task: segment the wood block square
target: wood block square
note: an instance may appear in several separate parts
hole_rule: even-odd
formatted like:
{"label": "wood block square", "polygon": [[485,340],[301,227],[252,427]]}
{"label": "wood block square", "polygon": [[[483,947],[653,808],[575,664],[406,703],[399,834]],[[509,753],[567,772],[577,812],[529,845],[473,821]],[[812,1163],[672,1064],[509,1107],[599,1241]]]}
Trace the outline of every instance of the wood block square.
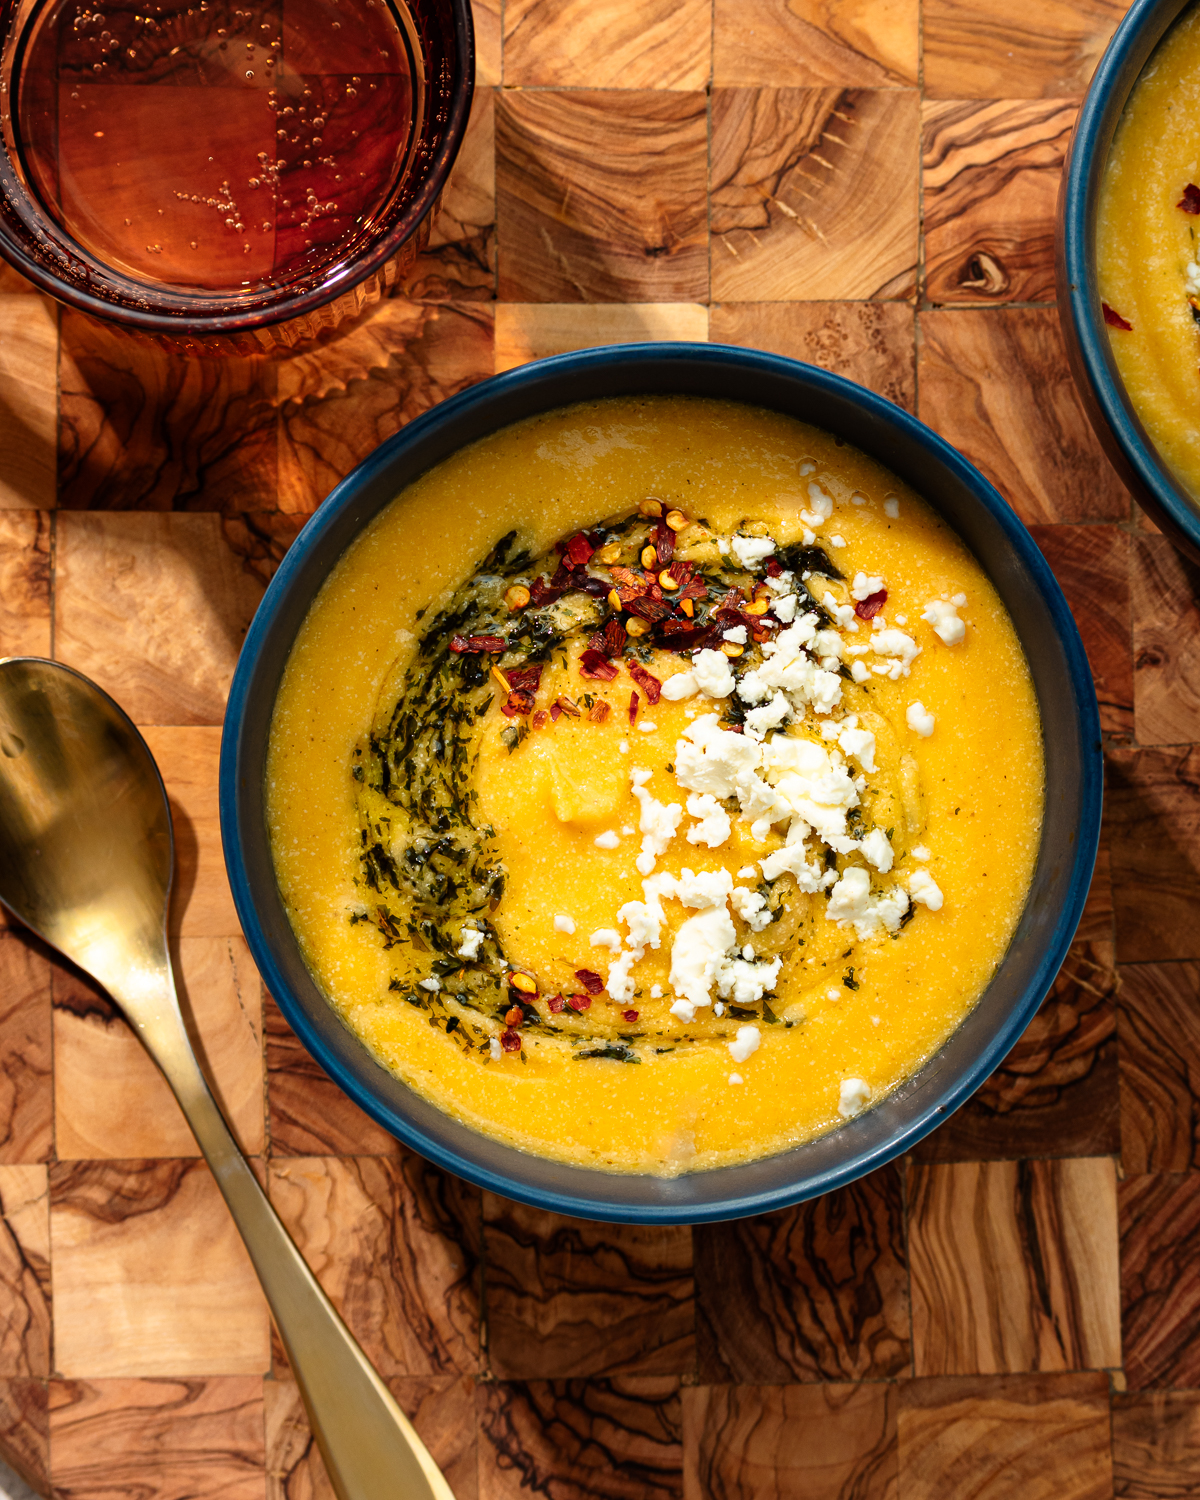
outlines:
{"label": "wood block square", "polygon": [[13,1164],[45,1162],[53,1152],[52,1042],[51,1029],[51,963],[44,945],[22,928],[0,931],[0,1162]]}
{"label": "wood block square", "polygon": [[60,1164],[50,1168],[51,1236],[54,1273],[54,1350],[56,1370],[68,1377],[246,1374],[262,1375],[269,1367],[268,1315],[264,1298],[246,1252],[206,1165],[200,1161],[132,1161]]}
{"label": "wood block square", "polygon": [[922,105],[923,158],[922,177],[925,241],[925,297],[934,304],[1054,301],[1054,233],[1059,179],[1077,108],[1073,102],[1004,99],[996,101],[933,101]]}
{"label": "wood block square", "polygon": [[270,1195],[274,1206],[323,1286],[382,1376],[474,1373],[480,1367],[478,1259],[480,1196],[478,1191],[405,1150],[398,1159],[320,1157],[271,1162]]}
{"label": "wood block square", "polygon": [[974,1375],[1112,1367],[1121,1362],[1115,1164],[1107,1157],[1057,1161],[993,1162],[911,1167],[909,1179],[909,1237],[915,1374],[919,1375]]}
{"label": "wood block square", "polygon": [[271,1154],[276,1158],[295,1156],[396,1156],[402,1149],[396,1139],[373,1121],[333,1082],[296,1037],[271,996],[264,991],[262,996]]}
{"label": "wood block square", "polygon": [[493,373],[493,337],[491,308],[478,302],[421,304],[393,298],[381,303],[337,340],[296,353],[279,366],[279,506],[288,513],[309,514],[347,473],[385,439],[425,410]]}
{"label": "wood block square", "polygon": [[843,1188],[790,1209],[726,1223],[695,1226],[698,1368],[702,1382],[786,1384],[795,1381],[882,1380],[911,1371],[908,1277],[903,1224],[903,1170],[891,1164]]}
{"label": "wood block square", "polygon": [[139,1379],[55,1380],[50,1387],[50,1421],[54,1491],[57,1500],[115,1500],[119,1496],[136,1496],[151,1500],[266,1500],[261,1380],[246,1375],[201,1379]]}
{"label": "wood block square", "polygon": [[175,873],[169,924],[171,936],[198,937],[226,937],[241,932],[226,876],[220,834],[217,789],[221,730],[210,726],[146,727],[143,734],[160,770],[169,797],[175,844]]}
{"label": "wood block square", "polygon": [[1130,1176],[1119,1184],[1122,1322],[1125,1372],[1129,1388],[1134,1391],[1154,1387],[1200,1387],[1200,1345],[1195,1338],[1200,1302],[1200,1176],[1190,1173]]}
{"label": "wood block square", "polygon": [[50,655],[50,624],[51,528],[50,517],[46,511],[26,510],[0,510],[0,655]]}
{"label": "wood block square", "polygon": [[1200,747],[1186,746],[1139,749],[1114,747],[1106,755],[1106,795],[1114,877],[1113,889],[1118,961],[1124,963],[1200,958],[1200,923],[1196,919],[1195,885],[1200,867]]}
{"label": "wood block square", "polygon": [[986,1500],[1110,1500],[1112,1488],[1107,1377],[1102,1373],[1019,1375],[988,1379],[947,1378],[907,1382],[900,1387],[898,1420],[900,1491],[905,1500],[943,1500],[952,1495]]}
{"label": "wood block square", "polygon": [[[450,1485],[456,1500],[476,1500],[478,1489],[478,1465],[475,1406],[475,1381],[469,1376],[392,1376],[387,1382],[390,1391],[411,1421]],[[269,1379],[263,1382],[268,1500],[337,1500],[313,1439],[298,1388],[292,1379]]]}
{"label": "wood block square", "polygon": [[918,238],[919,100],[913,91],[757,88],[713,90],[710,206],[712,298],[719,301],[759,301],[908,298],[915,294]]}
{"label": "wood block square", "polygon": [[683,1390],[684,1452],[684,1500],[706,1500],[715,1496],[737,1496],[739,1500],[775,1500],[784,1496],[807,1500],[840,1500],[848,1495],[860,1500],[897,1500],[896,1387],[882,1384],[756,1385],[743,1384],[688,1387]]}
{"label": "wood block square", "polygon": [[1119,998],[1119,1037],[1122,1167],[1131,1176],[1157,1172],[1185,1172],[1200,1165],[1200,963],[1150,963],[1125,967]]}
{"label": "wood block square", "polygon": [[0,1447],[5,1463],[38,1495],[50,1494],[48,1389],[46,1380],[29,1378],[0,1379]]}
{"label": "wood block square", "polygon": [[598,1223],[564,1217],[484,1194],[484,1230],[489,1357],[493,1371],[500,1379],[554,1379],[626,1372],[660,1375],[691,1372],[695,1362],[695,1320],[691,1230],[686,1226],[655,1227]]}
{"label": "wood block square", "polygon": [[602,345],[677,340],[703,342],[708,340],[709,308],[699,303],[586,304],[582,303],[499,303],[496,307],[495,369],[497,373],[539,358]]}
{"label": "wood block square", "polygon": [[1163,535],[1135,535],[1132,540],[1133,641],[1136,738],[1141,745],[1174,744],[1200,739],[1200,567],[1177,551]]}
{"label": "wood block square", "polygon": [[923,0],[923,73],[926,95],[931,98],[1027,99],[1080,96],[1084,93],[1105,47],[1128,7],[1128,0],[1048,0],[1036,7],[1016,9],[1000,0]]}
{"label": "wood block square", "polygon": [[1032,526],[1032,532],[1064,592],[1084,642],[1099,702],[1102,731],[1113,735],[1130,736],[1134,730],[1134,653],[1131,648],[1130,553],[1128,532],[1108,525],[1077,526]]}
{"label": "wood block square", "polygon": [[138,724],[220,724],[239,650],[263,591],[259,582],[228,545],[217,514],[135,514],[65,513],[58,518],[55,591],[55,649],[57,658],[97,681]]}
{"label": "wood block square", "polygon": [[1181,1499],[1200,1494],[1200,1392],[1150,1392],[1142,1394],[1115,1394],[1112,1399],[1112,1438],[1114,1495],[1121,1500],[1162,1500],[1163,1496]]}
{"label": "wood block square", "polygon": [[276,505],[275,363],[251,357],[187,359],[78,313],[62,311],[58,453],[58,502],[70,509],[239,511],[271,509]]}
{"label": "wood block square", "polygon": [[918,79],[919,0],[857,0],[848,6],[835,0],[715,0],[713,19],[713,83],[718,87],[832,86],[865,88],[916,87]]}
{"label": "wood block square", "polygon": [[56,441],[59,326],[57,306],[43,295],[12,295],[0,284],[0,509],[52,509],[56,504]]}
{"label": "wood block square", "polygon": [[49,1199],[47,1169],[44,1165],[0,1166],[0,1377],[47,1377],[51,1372],[51,1309]]}
{"label": "wood block square", "polygon": [[[420,301],[489,300],[495,297],[495,183],[494,88],[477,88],[473,97],[468,127],[441,198],[438,213],[430,232],[428,243],[402,277],[397,290],[405,297]],[[476,32],[478,63],[480,37]]]}
{"label": "wood block square", "polygon": [[1102,818],[1096,861],[1080,924],[1075,936],[1076,942],[1092,942],[1114,945],[1114,914],[1111,869],[1111,828],[1106,805]]}
{"label": "wood block square", "polygon": [[555,1500],[683,1500],[682,1420],[679,1381],[670,1377],[628,1376],[592,1381],[573,1380],[478,1384],[476,1393],[479,1440],[479,1500],[525,1500],[528,1493],[553,1496]]}
{"label": "wood block square", "polygon": [[706,192],[708,119],[705,93],[655,90],[603,91],[588,89],[569,92],[504,92],[497,103],[497,218],[499,242],[499,297],[506,302],[706,302],[709,295]]}
{"label": "wood block square", "polygon": [[[58,1160],[148,1157],[198,1157],[199,1148],[163,1076],[113,1002],[77,969],[62,964],[53,972],[56,1139]],[[199,1055],[216,1097],[244,1152],[261,1156],[265,1149],[264,1074],[261,1032],[261,985],[243,937],[183,939],[177,943],[174,966],[184,1013],[192,1022]]]}
{"label": "wood block square", "polygon": [[1116,1154],[1120,1147],[1116,1030],[1116,999],[1119,989],[1110,936],[1099,942],[1076,941],[1034,1019],[1000,1067],[965,1105],[913,1149],[917,1161],[974,1161],[1032,1156],[1071,1157]]}
{"label": "wood block square", "polygon": [[502,0],[471,0],[475,37],[476,89],[500,84],[502,80],[502,31],[501,20]]}
{"label": "wood block square", "polygon": [[504,11],[504,79],[506,87],[685,90],[703,90],[711,77],[712,0],[542,0],[506,0]]}
{"label": "wood block square", "polygon": [[1122,521],[1128,517],[1129,495],[1101,452],[1071,379],[1056,312],[1053,308],[937,309],[920,314],[921,339],[918,350],[919,416],[976,463],[1025,522]]}

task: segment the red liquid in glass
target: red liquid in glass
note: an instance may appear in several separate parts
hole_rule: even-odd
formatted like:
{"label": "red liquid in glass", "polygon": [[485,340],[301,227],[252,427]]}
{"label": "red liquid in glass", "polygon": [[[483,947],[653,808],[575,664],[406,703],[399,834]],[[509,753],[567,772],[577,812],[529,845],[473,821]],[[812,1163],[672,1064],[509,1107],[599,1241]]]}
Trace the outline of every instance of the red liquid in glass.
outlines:
{"label": "red liquid in glass", "polygon": [[145,5],[52,0],[35,23],[20,66],[16,113],[23,170],[45,209],[76,242],[105,264],[147,283],[226,296],[310,282],[352,254],[385,207],[403,174],[414,128],[413,66],[403,19],[387,0],[170,0]]}

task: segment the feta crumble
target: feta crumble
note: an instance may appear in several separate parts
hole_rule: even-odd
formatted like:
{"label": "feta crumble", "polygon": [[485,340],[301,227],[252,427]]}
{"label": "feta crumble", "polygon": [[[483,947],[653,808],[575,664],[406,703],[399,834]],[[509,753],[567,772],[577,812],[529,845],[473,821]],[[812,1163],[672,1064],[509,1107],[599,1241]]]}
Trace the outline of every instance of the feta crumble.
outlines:
{"label": "feta crumble", "polygon": [[734,1061],[741,1063],[748,1059],[761,1046],[761,1035],[757,1027],[751,1025],[739,1027],[734,1040],[727,1043],[729,1051]]}
{"label": "feta crumble", "polygon": [[748,640],[747,630],[745,624],[740,624],[723,632],[722,639],[735,644],[746,645]]}
{"label": "feta crumble", "polygon": [[555,930],[569,935],[574,934],[576,927],[574,920],[568,915],[564,914],[557,914],[554,918],[554,926]]}
{"label": "feta crumble", "polygon": [[852,598],[858,601],[862,601],[884,590],[885,582],[882,577],[874,576],[860,572],[855,575],[850,592]]}
{"label": "feta crumble", "polygon": [[964,638],[966,629],[965,624],[958,616],[956,603],[935,599],[928,602],[920,618],[932,624],[935,633],[946,645],[951,646],[960,643]]}
{"label": "feta crumble", "polygon": [[441,983],[439,978],[435,975],[431,975],[417,982],[419,986],[429,992],[435,993],[441,991]]}
{"label": "feta crumble", "polygon": [[639,731],[645,734],[649,734],[657,732],[658,725],[653,722],[648,720],[641,720],[638,725]]}
{"label": "feta crumble", "polygon": [[729,1085],[742,1085],[744,1081],[741,1075],[737,1073],[730,1073],[727,1080]]}
{"label": "feta crumble", "polygon": [[715,797],[707,794],[694,794],[687,799],[686,810],[690,816],[699,820],[687,831],[687,841],[697,845],[702,843],[711,848],[718,848],[730,838],[732,827],[728,814]]}
{"label": "feta crumble", "polygon": [[747,537],[735,534],[730,540],[731,547],[740,564],[747,570],[755,569],[769,556],[776,551],[776,543],[770,537]]}
{"label": "feta crumble", "polygon": [[652,797],[645,789],[645,782],[650,779],[650,772],[643,768],[633,767],[630,772],[633,794],[641,806],[640,829],[643,835],[642,850],[635,863],[641,874],[648,875],[652,872],[657,857],[665,852],[678,830],[684,810],[680,803],[665,804]]}
{"label": "feta crumble", "polygon": [[870,1087],[862,1078],[847,1078],[841,1082],[839,1096],[838,1112],[843,1120],[850,1120],[862,1112],[870,1100]]}
{"label": "feta crumble", "polygon": [[618,847],[620,842],[619,834],[612,830],[608,830],[597,836],[594,840],[596,846],[603,849],[614,849]]}
{"label": "feta crumble", "polygon": [[622,940],[619,932],[614,929],[599,929],[592,932],[589,940],[592,947],[606,947],[615,952],[620,952],[622,945]]}
{"label": "feta crumble", "polygon": [[462,940],[461,945],[457,951],[457,955],[469,961],[476,958],[485,936],[484,932],[477,928],[470,928],[464,927],[461,934]]}
{"label": "feta crumble", "polygon": [[499,1039],[493,1035],[489,1042],[489,1056],[492,1061],[500,1061],[503,1056],[503,1051]]}
{"label": "feta crumble", "polygon": [[935,718],[918,699],[908,705],[906,712],[906,721],[909,728],[922,737],[930,737],[935,729]]}
{"label": "feta crumble", "polygon": [[917,870],[909,877],[909,893],[913,902],[922,904],[932,911],[936,911],[942,908],[944,900],[943,894],[927,870]]}
{"label": "feta crumble", "polygon": [[888,494],[884,500],[884,509],[885,513],[889,518],[894,519],[899,517],[899,499],[894,495]]}

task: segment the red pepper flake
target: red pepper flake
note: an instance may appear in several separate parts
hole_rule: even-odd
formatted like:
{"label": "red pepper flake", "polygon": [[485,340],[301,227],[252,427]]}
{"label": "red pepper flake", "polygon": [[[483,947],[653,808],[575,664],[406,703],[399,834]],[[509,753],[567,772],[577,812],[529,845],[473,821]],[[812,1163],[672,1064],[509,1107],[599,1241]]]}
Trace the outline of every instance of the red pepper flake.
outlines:
{"label": "red pepper flake", "polygon": [[630,1008],[622,1013],[624,1020],[629,1023],[634,1023],[638,1021],[639,1017],[639,1012]]}
{"label": "red pepper flake", "polygon": [[531,728],[536,731],[542,729],[546,724],[548,720],[548,715],[546,710],[539,710],[533,714],[531,722]]}
{"label": "red pepper flake", "polygon": [[523,691],[536,692],[539,685],[544,664],[539,663],[508,669],[504,672],[513,691]]}
{"label": "red pepper flake", "polygon": [[585,533],[579,532],[569,539],[565,548],[565,558],[571,568],[578,568],[584,566],[590,559],[596,549]]}
{"label": "red pepper flake", "polygon": [[547,1003],[548,1009],[553,1013],[561,1013],[564,1009],[566,1003],[561,993],[547,998]]}
{"label": "red pepper flake", "polygon": [[604,722],[610,714],[610,704],[605,700],[599,699],[594,705],[588,716],[590,721],[598,723]]}
{"label": "red pepper flake", "polygon": [[645,592],[648,587],[647,579],[641,574],[621,565],[613,565],[610,570],[611,577],[622,593],[623,600],[627,590],[632,598]]}
{"label": "red pepper flake", "polygon": [[627,662],[626,666],[630,676],[645,692],[648,705],[652,706],[658,702],[661,694],[661,681],[650,673],[637,662]]}
{"label": "red pepper flake", "polygon": [[574,717],[581,717],[581,709],[575,701],[565,694],[560,694],[556,699],[555,705],[560,711]]}
{"label": "red pepper flake", "polygon": [[458,654],[469,653],[501,653],[507,648],[507,642],[503,637],[492,635],[475,635],[467,637],[456,635],[450,639],[450,650]]}
{"label": "red pepper flake", "polygon": [[552,722],[556,722],[561,715],[563,711],[557,700],[551,707],[549,711],[550,718]]}
{"label": "red pepper flake", "polygon": [[506,717],[523,717],[533,712],[535,701],[534,694],[529,691],[521,690],[511,693],[509,699],[502,705],[501,710]]}
{"label": "red pepper flake", "polygon": [[625,626],[620,620],[614,617],[607,622],[603,633],[603,650],[605,655],[611,658],[620,655],[624,649],[627,637]]}
{"label": "red pepper flake", "polygon": [[522,1045],[521,1036],[515,1031],[510,1029],[504,1031],[500,1037],[500,1043],[505,1052],[510,1052],[519,1051]]}
{"label": "red pepper flake", "polygon": [[674,552],[676,540],[675,533],[666,525],[664,521],[660,521],[654,529],[652,538],[655,549],[658,569],[663,571],[670,563]]}
{"label": "red pepper flake", "polygon": [[589,1009],[591,1004],[591,996],[586,994],[581,995],[572,995],[567,997],[567,1004],[573,1011],[580,1012]]}
{"label": "red pepper flake", "polygon": [[614,680],[618,674],[618,669],[598,650],[589,648],[582,652],[580,658],[580,669],[583,676],[606,681]]}
{"label": "red pepper flake", "polygon": [[628,710],[628,718],[631,726],[634,724],[636,719],[640,700],[638,692],[634,691],[631,693]]}
{"label": "red pepper flake", "polygon": [[1187,214],[1194,215],[1200,214],[1200,189],[1194,184],[1190,183],[1185,186],[1183,196],[1176,206]]}
{"label": "red pepper flake", "polygon": [[630,613],[638,616],[653,624],[664,618],[672,612],[672,604],[661,597],[655,598],[648,593],[639,597],[629,600],[626,607]]}
{"label": "red pepper flake", "polygon": [[530,602],[533,607],[540,607],[554,602],[566,592],[566,588],[549,586],[542,577],[537,577],[530,585]]}
{"label": "red pepper flake", "polygon": [[1105,323],[1110,326],[1125,331],[1132,331],[1133,325],[1124,318],[1106,303],[1102,301],[1102,310]]}
{"label": "red pepper flake", "polygon": [[[581,970],[575,972],[575,976],[585,988],[589,995],[599,994],[604,988],[604,982],[601,976],[593,971]],[[570,997],[571,1004],[575,999],[583,997]],[[587,1007],[574,1007],[578,1009]]]}
{"label": "red pepper flake", "polygon": [[504,1019],[507,1026],[511,1028],[519,1028],[524,1020],[524,1014],[520,1007],[514,1005],[506,1014]]}
{"label": "red pepper flake", "polygon": [[875,617],[883,607],[889,595],[886,589],[882,589],[855,603],[855,615],[864,620],[869,620]]}
{"label": "red pepper flake", "polygon": [[765,570],[768,577],[776,577],[780,576],[783,570],[776,557],[768,557],[765,563]]}

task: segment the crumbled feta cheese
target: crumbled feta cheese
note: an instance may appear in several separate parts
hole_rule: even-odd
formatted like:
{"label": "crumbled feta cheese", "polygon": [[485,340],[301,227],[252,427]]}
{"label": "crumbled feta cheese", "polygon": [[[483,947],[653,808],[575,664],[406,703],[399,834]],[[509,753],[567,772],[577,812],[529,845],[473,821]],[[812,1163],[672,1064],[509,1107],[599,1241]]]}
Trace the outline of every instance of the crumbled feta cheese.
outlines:
{"label": "crumbled feta cheese", "polygon": [[909,877],[909,893],[913,902],[922,904],[932,911],[940,910],[944,902],[943,894],[927,870],[917,870]]}
{"label": "crumbled feta cheese", "polygon": [[727,869],[695,873],[684,867],[679,878],[670,882],[673,889],[667,888],[667,877],[661,877],[665,893],[675,895],[686,908],[701,909],[723,906],[733,890],[732,877]]}
{"label": "crumbled feta cheese", "polygon": [[894,495],[888,494],[884,500],[884,509],[885,513],[888,517],[894,519],[899,517],[899,499]]}
{"label": "crumbled feta cheese", "polygon": [[921,649],[911,637],[901,630],[894,628],[878,629],[871,640],[871,651],[877,655],[895,659],[895,671],[888,671],[894,680],[901,674],[908,675],[913,661],[921,654]]}
{"label": "crumbled feta cheese", "polygon": [[860,601],[864,600],[872,595],[883,591],[885,582],[883,578],[859,572],[855,575],[850,592],[853,599]]}
{"label": "crumbled feta cheese", "polygon": [[906,713],[906,721],[910,729],[922,737],[928,737],[932,735],[935,725],[935,717],[927,711],[918,699],[909,704]]}
{"label": "crumbled feta cheese", "polygon": [[576,925],[573,919],[569,915],[563,914],[557,914],[554,918],[554,926],[555,930],[570,935],[574,933],[576,929]]}
{"label": "crumbled feta cheese", "polygon": [[865,664],[860,660],[854,660],[850,667],[851,676],[855,682],[860,684],[868,679],[871,674]]}
{"label": "crumbled feta cheese", "polygon": [[729,542],[724,538],[718,538],[717,543],[719,553],[723,556],[728,556],[730,549]]}
{"label": "crumbled feta cheese", "polygon": [[727,1043],[729,1051],[734,1061],[741,1063],[748,1059],[761,1046],[761,1035],[757,1027],[750,1025],[738,1028],[735,1039]]}
{"label": "crumbled feta cheese", "polygon": [[852,726],[841,731],[838,741],[844,753],[857,759],[864,771],[873,775],[876,770],[874,758],[876,743],[875,734]]}
{"label": "crumbled feta cheese", "polygon": [[875,828],[862,838],[860,846],[868,863],[881,873],[886,873],[891,870],[894,860],[893,849],[883,829]]}
{"label": "crumbled feta cheese", "polygon": [[847,544],[843,536],[839,534],[832,534],[829,538],[830,544],[836,548],[844,548]]}
{"label": "crumbled feta cheese", "polygon": [[806,476],[816,471],[816,464],[810,458],[806,458],[799,464],[799,472],[801,476]]}
{"label": "crumbled feta cheese", "polygon": [[615,952],[621,951],[622,941],[619,932],[614,929],[599,929],[592,932],[589,940],[592,947],[606,947]]}
{"label": "crumbled feta cheese", "polygon": [[741,1075],[737,1073],[730,1073],[727,1080],[729,1085],[742,1085],[744,1081]]}
{"label": "crumbled feta cheese", "polygon": [[809,500],[813,511],[820,518],[827,519],[831,516],[833,508],[833,499],[822,487],[817,481],[810,481],[808,487]]}
{"label": "crumbled feta cheese", "polygon": [[684,735],[676,744],[676,778],[681,786],[698,793],[709,793],[720,800],[737,794],[739,773],[754,770],[760,761],[760,746],[749,737],[720,729],[717,714],[707,714],[698,718],[685,730]]}
{"label": "crumbled feta cheese", "polygon": [[628,741],[622,738],[618,743],[618,749],[621,754],[628,754],[630,749]]}
{"label": "crumbled feta cheese", "polygon": [[925,845],[917,845],[912,847],[910,852],[914,858],[923,861],[928,861],[931,857],[931,852]]}
{"label": "crumbled feta cheese", "polygon": [[857,506],[861,506],[867,503],[867,498],[862,492],[854,491],[851,496],[851,503]]}
{"label": "crumbled feta cheese", "polygon": [[647,720],[641,720],[638,725],[639,731],[646,734],[656,733],[658,727],[654,722]]}
{"label": "crumbled feta cheese", "polygon": [[814,893],[822,888],[823,872],[819,862],[807,860],[804,843],[797,843],[775,851],[760,862],[760,868],[763,876],[768,882],[776,880],[784,873],[792,873],[800,890],[806,893]]}
{"label": "crumbled feta cheese", "polygon": [[773,577],[767,577],[764,581],[767,588],[775,594],[786,594],[792,591],[795,574],[791,571],[784,571]]}
{"label": "crumbled feta cheese", "polygon": [[[816,540],[816,535],[814,531],[806,528],[802,535],[802,544],[805,546],[812,546]],[[815,524],[820,524],[820,518],[814,517]],[[810,575],[806,573],[804,576],[806,580]]]}
{"label": "crumbled feta cheese", "polygon": [[[734,911],[754,932],[762,931],[771,924],[772,915],[767,906],[766,898],[758,892],[744,887],[738,886],[733,889],[730,900]],[[752,953],[744,953],[744,957],[753,957]]]}
{"label": "crumbled feta cheese", "polygon": [[717,974],[718,993],[724,998],[742,1006],[754,1004],[761,1000],[764,994],[774,988],[782,962],[781,957],[769,962],[756,963],[739,958],[724,961]]}
{"label": "crumbled feta cheese", "polygon": [[636,861],[639,872],[646,876],[652,872],[656,858],[665,852],[678,830],[684,810],[680,803],[665,804],[652,797],[645,789],[644,783],[650,779],[650,771],[635,766],[630,773],[633,794],[641,806],[640,829],[643,835],[641,852]]}
{"label": "crumbled feta cheese", "polygon": [[753,879],[757,873],[753,866],[745,866],[737,872],[737,879]]}
{"label": "crumbled feta cheese", "polygon": [[841,1118],[848,1121],[862,1112],[870,1099],[870,1087],[862,1078],[846,1078],[841,1082],[840,1089],[838,1111]]}
{"label": "crumbled feta cheese", "polygon": [[476,958],[485,936],[484,932],[477,928],[470,928],[464,927],[461,934],[462,941],[456,955],[470,961]]}
{"label": "crumbled feta cheese", "polygon": [[605,849],[614,849],[618,847],[620,842],[619,836],[614,830],[608,830],[596,837],[594,842],[597,847]]}
{"label": "crumbled feta cheese", "polygon": [[791,721],[793,715],[791,705],[781,692],[777,692],[771,702],[750,711],[744,721],[744,732],[756,740],[762,740],[768,730],[780,727]]}
{"label": "crumbled feta cheese", "polygon": [[771,538],[749,537],[734,535],[730,540],[731,547],[740,564],[747,570],[756,568],[769,556],[775,552],[776,544]]}
{"label": "crumbled feta cheese", "polygon": [[826,992],[826,998],[831,1002],[840,1002],[842,998],[842,992],[836,988],[830,987]]}
{"label": "crumbled feta cheese", "polygon": [[779,595],[775,600],[772,607],[774,615],[784,624],[791,624],[794,620],[799,601],[797,595],[793,593]]}
{"label": "crumbled feta cheese", "polygon": [[965,635],[965,624],[958,616],[956,603],[935,599],[928,602],[920,618],[931,624],[936,635],[948,646],[960,643]]}
{"label": "crumbled feta cheese", "polygon": [[606,989],[613,1002],[626,1003],[634,997],[635,986],[631,976],[631,971],[634,965],[642,956],[641,949],[621,953],[610,966],[605,984]]}
{"label": "crumbled feta cheese", "polygon": [[827,920],[853,925],[860,939],[870,937],[881,925],[889,932],[896,932],[909,903],[907,894],[899,887],[878,897],[872,896],[869,873],[865,868],[855,866],[847,868],[831,890],[826,910]]}
{"label": "crumbled feta cheese", "polygon": [[748,638],[746,626],[744,624],[740,624],[723,632],[722,638],[727,641],[737,644],[743,645],[747,644]]}
{"label": "crumbled feta cheese", "polygon": [[694,1008],[710,1005],[712,985],[729,949],[734,946],[736,935],[729,913],[723,903],[719,906],[712,906],[685,921],[676,934],[671,956],[670,983],[676,995],[693,1007],[693,1014],[684,1019],[694,1019]]}
{"label": "crumbled feta cheese", "polygon": [[689,816],[700,820],[691,827],[686,836],[689,843],[696,844],[704,843],[708,848],[718,848],[729,839],[732,829],[728,813],[714,797],[708,794],[693,794],[687,799],[686,808]]}
{"label": "crumbled feta cheese", "polygon": [[696,653],[693,659],[692,675],[699,691],[710,697],[721,698],[729,696],[734,691],[735,681],[729,658],[721,652],[706,648]]}
{"label": "crumbled feta cheese", "polygon": [[435,993],[441,991],[441,981],[436,975],[431,975],[417,982],[420,987],[430,992]]}
{"label": "crumbled feta cheese", "polygon": [[967,605],[967,596],[961,592],[952,596],[951,601],[956,607],[961,609]]}
{"label": "crumbled feta cheese", "polygon": [[684,999],[676,999],[669,1008],[671,1013],[686,1024],[694,1021],[696,1008],[694,1004]]}
{"label": "crumbled feta cheese", "polygon": [[651,985],[650,994],[651,998],[657,999],[662,997],[664,992],[662,986],[658,984]]}
{"label": "crumbled feta cheese", "polygon": [[685,670],[668,677],[663,683],[660,696],[668,701],[680,701],[695,694],[698,690],[695,673],[690,670]]}
{"label": "crumbled feta cheese", "polygon": [[907,616],[902,614],[897,614],[895,617],[896,624],[900,626],[907,626]]}
{"label": "crumbled feta cheese", "polygon": [[498,1037],[492,1036],[489,1042],[489,1056],[492,1061],[500,1061],[503,1056],[503,1051]]}

